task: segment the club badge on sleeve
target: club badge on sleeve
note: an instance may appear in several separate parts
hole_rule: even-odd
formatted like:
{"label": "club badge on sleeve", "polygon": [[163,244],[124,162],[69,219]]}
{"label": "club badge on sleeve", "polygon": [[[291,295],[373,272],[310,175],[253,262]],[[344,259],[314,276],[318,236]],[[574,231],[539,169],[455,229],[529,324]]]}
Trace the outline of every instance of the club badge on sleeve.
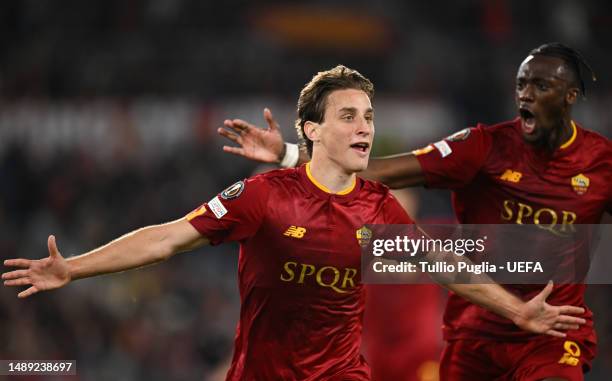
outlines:
{"label": "club badge on sleeve", "polygon": [[226,200],[234,199],[240,196],[243,191],[245,187],[245,185],[244,181],[238,181],[221,192],[221,197]]}
{"label": "club badge on sleeve", "polygon": [[445,140],[453,142],[461,141],[466,140],[469,136],[471,132],[471,128],[466,128],[464,129],[459,131],[445,138]]}

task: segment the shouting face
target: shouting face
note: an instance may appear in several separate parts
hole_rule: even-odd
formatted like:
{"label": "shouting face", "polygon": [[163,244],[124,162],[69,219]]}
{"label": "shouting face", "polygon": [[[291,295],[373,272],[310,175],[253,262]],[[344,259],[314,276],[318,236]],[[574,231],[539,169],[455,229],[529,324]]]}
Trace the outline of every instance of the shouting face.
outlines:
{"label": "shouting face", "polygon": [[521,120],[523,136],[527,142],[541,147],[555,148],[567,134],[572,132],[569,125],[571,105],[575,103],[579,93],[574,74],[561,58],[539,55],[530,55],[522,63],[517,73],[515,98]]}

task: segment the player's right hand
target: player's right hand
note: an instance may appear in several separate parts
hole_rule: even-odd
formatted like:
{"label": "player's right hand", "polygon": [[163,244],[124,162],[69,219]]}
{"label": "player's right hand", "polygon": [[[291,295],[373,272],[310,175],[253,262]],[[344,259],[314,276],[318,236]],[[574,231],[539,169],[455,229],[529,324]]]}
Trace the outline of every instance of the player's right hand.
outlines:
{"label": "player's right hand", "polygon": [[217,130],[220,135],[238,144],[240,147],[228,146],[224,146],[222,150],[253,160],[268,163],[280,163],[283,157],[285,149],[283,138],[278,124],[273,117],[271,111],[266,107],[263,112],[264,118],[268,124],[268,128],[261,128],[239,119],[227,120],[224,121],[224,127]]}
{"label": "player's right hand", "polygon": [[2,278],[5,286],[31,286],[18,294],[18,298],[25,298],[40,291],[56,289],[61,287],[70,282],[70,274],[68,262],[62,256],[57,248],[54,235],[48,236],[48,243],[49,257],[38,260],[30,260],[21,258],[15,259],[9,259],[4,261],[5,266],[23,268],[21,269],[8,272],[2,274]]}

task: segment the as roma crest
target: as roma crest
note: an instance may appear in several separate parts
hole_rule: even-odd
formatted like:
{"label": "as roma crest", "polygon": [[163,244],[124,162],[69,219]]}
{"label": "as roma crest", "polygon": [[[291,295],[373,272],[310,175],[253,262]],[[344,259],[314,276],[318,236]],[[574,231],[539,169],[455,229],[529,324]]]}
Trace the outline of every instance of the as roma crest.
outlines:
{"label": "as roma crest", "polygon": [[372,236],[372,231],[366,227],[364,226],[357,230],[356,231],[356,237],[360,246],[364,247],[368,246],[371,240]]}
{"label": "as roma crest", "polygon": [[461,141],[466,140],[469,136],[471,132],[471,128],[466,128],[464,129],[459,131],[445,138],[445,140],[453,142]]}
{"label": "as roma crest", "polygon": [[221,197],[226,200],[228,200],[236,198],[240,196],[240,195],[243,191],[245,187],[245,183],[242,181],[238,181],[224,190],[225,191],[221,192]]}
{"label": "as roma crest", "polygon": [[571,184],[575,192],[579,195],[583,195],[587,191],[590,184],[590,179],[584,175],[580,174],[576,176],[571,178]]}

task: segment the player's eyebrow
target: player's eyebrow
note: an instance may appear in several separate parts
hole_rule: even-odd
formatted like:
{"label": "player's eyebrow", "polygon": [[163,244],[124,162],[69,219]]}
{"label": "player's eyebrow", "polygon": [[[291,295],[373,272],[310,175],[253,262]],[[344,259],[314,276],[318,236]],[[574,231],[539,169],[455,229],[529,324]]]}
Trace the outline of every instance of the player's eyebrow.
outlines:
{"label": "player's eyebrow", "polygon": [[[339,113],[347,112],[354,113],[354,114],[358,112],[357,108],[355,107],[344,107],[338,110]],[[372,107],[368,107],[365,111],[364,113],[373,113],[373,109]]]}
{"label": "player's eyebrow", "polygon": [[356,113],[357,111],[358,110],[354,107],[344,107],[338,110],[339,113],[349,112],[352,113]]}
{"label": "player's eyebrow", "polygon": [[558,69],[553,72],[545,72],[539,71],[535,74],[533,70],[527,71],[520,70],[517,75],[516,79],[518,80],[529,81],[533,82],[540,81],[540,82],[545,81],[549,82],[555,80],[568,81],[568,79],[563,77],[563,75],[558,75]]}
{"label": "player's eyebrow", "polygon": [[525,75],[518,75],[517,78],[518,81],[540,82],[549,82],[554,79],[563,80],[565,80],[564,79],[554,75],[546,76],[535,76],[529,77]]}
{"label": "player's eyebrow", "polygon": [[532,81],[537,82],[549,82],[553,79],[562,79],[551,74],[551,76],[539,76],[531,78]]}

